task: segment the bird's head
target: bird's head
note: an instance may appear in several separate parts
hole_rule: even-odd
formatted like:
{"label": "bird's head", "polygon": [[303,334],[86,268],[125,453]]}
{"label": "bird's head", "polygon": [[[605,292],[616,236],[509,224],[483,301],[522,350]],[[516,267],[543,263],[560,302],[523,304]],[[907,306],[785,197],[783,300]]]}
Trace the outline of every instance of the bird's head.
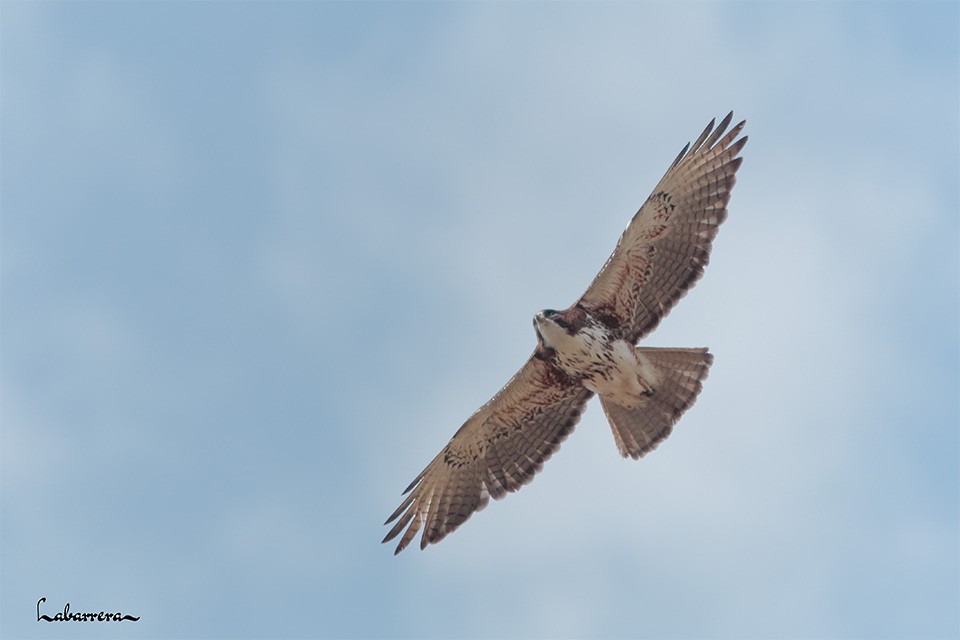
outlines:
{"label": "bird's head", "polygon": [[580,326],[579,318],[570,310],[560,311],[548,309],[538,312],[533,319],[533,323],[539,341],[544,347],[555,348],[560,343],[576,333]]}

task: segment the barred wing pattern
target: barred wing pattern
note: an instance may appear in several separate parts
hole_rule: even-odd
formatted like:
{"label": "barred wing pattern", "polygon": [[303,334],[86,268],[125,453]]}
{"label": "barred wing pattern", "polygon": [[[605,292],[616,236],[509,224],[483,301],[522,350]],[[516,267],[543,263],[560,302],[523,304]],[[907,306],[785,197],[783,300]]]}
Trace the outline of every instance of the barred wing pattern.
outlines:
{"label": "barred wing pattern", "polygon": [[687,144],[647,200],[629,223],[610,258],[580,300],[578,304],[612,327],[620,327],[624,338],[633,343],[651,332],[681,298],[701,277],[719,226],[725,219],[736,172],[743,159],[737,156],[747,141],[746,136],[736,140],[746,121],[741,122],[723,136],[733,117],[731,111],[715,129],[713,120],[692,146]]}
{"label": "barred wing pattern", "polygon": [[394,554],[401,552],[423,527],[420,548],[438,542],[487,504],[490,496],[498,499],[528,483],[573,429],[592,394],[578,382],[568,378],[557,368],[536,357],[531,357],[520,371],[486,404],[467,420],[444,448],[403,493],[409,495],[385,523],[396,522],[382,542],[388,542],[404,531]]}
{"label": "barred wing pattern", "polygon": [[[382,542],[401,536],[395,554],[403,550],[422,528],[420,548],[438,542],[486,505],[492,495],[496,500],[530,482],[575,426],[592,392],[548,361],[549,355],[540,345],[522,369],[491,400],[472,415],[437,456],[404,491],[406,498],[385,524],[396,521]],[[712,120],[694,144],[684,148],[622,234],[614,252],[577,304],[633,344],[650,332],[702,275],[719,225],[723,222],[746,137],[737,138],[745,123],[741,122],[724,135],[732,119],[732,112],[715,128]]]}

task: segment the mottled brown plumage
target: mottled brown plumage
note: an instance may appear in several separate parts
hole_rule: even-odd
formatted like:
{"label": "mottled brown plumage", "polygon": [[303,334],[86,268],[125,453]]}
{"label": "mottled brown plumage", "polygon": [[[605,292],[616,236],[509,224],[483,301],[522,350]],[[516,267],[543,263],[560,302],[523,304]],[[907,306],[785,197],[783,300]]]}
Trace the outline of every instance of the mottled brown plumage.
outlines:
{"label": "mottled brown plumage", "polygon": [[493,398],[469,418],[437,456],[405,490],[406,498],[385,524],[396,521],[383,542],[401,535],[395,554],[404,549],[422,528],[421,549],[442,539],[487,504],[489,497],[499,498],[529,482],[575,426],[590,396],[599,394],[621,455],[637,458],[654,449],[696,399],[713,358],[705,349],[660,349],[635,347],[636,342],[649,333],[703,274],[717,230],[724,219],[746,137],[737,138],[745,123],[740,123],[724,134],[732,119],[732,112],[715,128],[712,120],[694,144],[684,148],[624,231],[612,255],[579,301],[565,311],[542,311],[533,319],[539,344],[526,364]]}

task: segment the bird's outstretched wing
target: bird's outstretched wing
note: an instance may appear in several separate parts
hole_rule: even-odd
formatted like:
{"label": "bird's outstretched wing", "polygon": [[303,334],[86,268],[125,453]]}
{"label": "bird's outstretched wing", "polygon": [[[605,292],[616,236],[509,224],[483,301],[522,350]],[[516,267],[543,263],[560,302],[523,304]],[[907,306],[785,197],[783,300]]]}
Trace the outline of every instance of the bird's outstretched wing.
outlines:
{"label": "bird's outstretched wing", "polygon": [[492,399],[467,420],[444,448],[404,492],[408,496],[384,524],[397,520],[382,542],[388,542],[405,530],[394,553],[402,551],[423,526],[420,548],[438,542],[486,505],[490,496],[498,499],[528,483],[573,429],[592,393],[553,366],[534,356],[520,370]]}
{"label": "bird's outstretched wing", "polygon": [[578,303],[610,326],[620,328],[625,339],[634,343],[653,330],[679,300],[701,277],[719,226],[725,219],[736,172],[743,160],[738,156],[748,137],[737,138],[746,121],[740,122],[724,135],[732,119],[731,111],[715,129],[712,120],[694,144],[684,148],[646,201],[628,224],[613,253]]}

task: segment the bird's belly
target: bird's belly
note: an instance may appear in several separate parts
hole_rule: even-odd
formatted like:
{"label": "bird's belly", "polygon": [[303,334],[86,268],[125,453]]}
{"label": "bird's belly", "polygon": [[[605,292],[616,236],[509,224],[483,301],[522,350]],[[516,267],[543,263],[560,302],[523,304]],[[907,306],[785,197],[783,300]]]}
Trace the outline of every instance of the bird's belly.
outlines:
{"label": "bird's belly", "polygon": [[652,369],[642,356],[632,346],[621,339],[606,343],[585,341],[577,348],[557,353],[557,364],[569,375],[580,378],[587,389],[616,403],[626,407],[635,407],[645,402],[653,389]]}

